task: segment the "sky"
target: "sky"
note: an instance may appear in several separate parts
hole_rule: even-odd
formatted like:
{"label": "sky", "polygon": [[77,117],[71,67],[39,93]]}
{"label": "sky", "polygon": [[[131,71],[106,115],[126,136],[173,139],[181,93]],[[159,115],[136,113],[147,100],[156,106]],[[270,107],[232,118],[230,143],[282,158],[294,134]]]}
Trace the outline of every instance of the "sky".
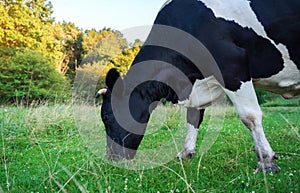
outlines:
{"label": "sky", "polygon": [[99,30],[105,27],[110,28],[121,31],[130,28],[138,26],[149,25],[153,24],[155,18],[158,12],[166,0],[50,0],[53,5],[53,15],[57,21],[63,21],[75,23],[76,26],[84,30],[89,29],[94,29]]}

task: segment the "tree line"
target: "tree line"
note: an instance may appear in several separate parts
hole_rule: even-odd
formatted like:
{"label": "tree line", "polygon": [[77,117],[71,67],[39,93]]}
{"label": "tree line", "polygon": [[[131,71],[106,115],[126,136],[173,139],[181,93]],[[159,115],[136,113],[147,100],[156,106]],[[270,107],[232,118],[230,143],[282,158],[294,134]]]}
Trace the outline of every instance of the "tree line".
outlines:
{"label": "tree line", "polygon": [[112,67],[117,68],[123,74],[127,71],[135,56],[138,52],[143,42],[136,40],[133,44],[129,44],[123,36],[121,32],[108,28],[104,28],[98,31],[94,29],[86,30],[79,29],[74,23],[66,22],[56,22],[52,15],[53,11],[53,7],[50,1],[44,0],[0,0],[0,101],[5,102],[11,101],[15,102],[39,100],[51,100],[62,99],[70,97],[73,80],[77,71],[85,71],[97,73],[95,76],[104,76],[107,70]]}
{"label": "tree line", "polygon": [[[104,77],[109,68],[114,67],[118,69],[122,74],[126,73],[135,56],[139,51],[143,43],[137,39],[131,46],[119,31],[108,28],[104,28],[98,31],[94,29],[86,30],[79,29],[74,23],[66,22],[56,22],[52,15],[53,11],[53,7],[50,1],[44,0],[0,0],[0,103],[6,103],[10,102],[17,103],[21,102],[44,101],[66,100],[70,99],[75,76],[77,72],[86,72],[95,77],[100,77],[99,88],[104,86]],[[261,104],[276,100],[279,97],[262,91],[258,91],[258,98]],[[300,101],[295,101],[298,106]]]}

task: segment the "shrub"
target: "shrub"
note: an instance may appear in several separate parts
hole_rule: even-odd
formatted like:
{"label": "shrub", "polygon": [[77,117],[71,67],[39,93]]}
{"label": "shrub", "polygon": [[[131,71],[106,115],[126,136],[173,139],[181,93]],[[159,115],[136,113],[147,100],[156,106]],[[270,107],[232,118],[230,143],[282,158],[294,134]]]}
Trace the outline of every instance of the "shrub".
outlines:
{"label": "shrub", "polygon": [[64,97],[69,93],[70,85],[68,81],[59,73],[55,69],[51,59],[50,59],[39,52],[25,49],[9,49],[5,48],[0,51],[0,96],[2,100],[7,101],[12,99],[16,99],[16,101],[20,101],[21,98],[25,96],[31,100],[52,100]]}

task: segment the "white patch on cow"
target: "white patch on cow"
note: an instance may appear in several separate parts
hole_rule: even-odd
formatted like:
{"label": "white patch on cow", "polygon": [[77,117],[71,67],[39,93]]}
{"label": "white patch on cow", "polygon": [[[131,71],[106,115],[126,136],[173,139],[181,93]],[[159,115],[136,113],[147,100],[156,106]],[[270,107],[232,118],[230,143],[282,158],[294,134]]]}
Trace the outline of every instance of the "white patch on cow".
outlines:
{"label": "white patch on cow", "polygon": [[201,80],[197,80],[194,84],[190,95],[189,98],[183,101],[179,101],[178,104],[183,105],[186,107],[195,108],[200,109],[205,108],[211,105],[211,103],[217,100],[224,95],[224,92],[221,86],[216,79],[212,76],[209,77]]}
{"label": "white patch on cow", "polygon": [[214,14],[217,18],[222,18],[229,21],[233,21],[243,27],[247,27],[252,29],[259,35],[263,37],[267,38],[267,35],[262,25],[258,20],[250,5],[250,2],[246,0],[197,0],[203,2],[206,6],[212,10]]}
{"label": "white patch on cow", "polygon": [[160,11],[167,5],[173,1],[171,0],[167,0],[163,5],[160,10]]}
{"label": "white patch on cow", "polygon": [[247,81],[249,82],[243,82],[239,90],[235,91],[231,91],[227,89],[224,89],[226,94],[228,95],[230,99],[236,107],[237,111],[241,117],[239,118],[243,119],[244,117],[245,112],[252,114],[254,116],[256,116],[256,114],[260,114],[260,108],[257,99],[254,89],[252,81]]}
{"label": "white patch on cow", "polygon": [[262,113],[258,103],[254,88],[252,81],[242,83],[241,87],[238,91],[234,92],[226,89],[224,89],[226,93],[234,105],[238,113],[240,118],[245,125],[252,133],[254,141],[257,154],[262,162],[265,164],[271,164],[275,154],[272,149],[268,141],[265,136],[262,125]]}
{"label": "white patch on cow", "polygon": [[188,124],[188,132],[185,141],[184,146],[182,151],[178,153],[177,157],[180,158],[184,159],[190,157],[192,157],[195,153],[196,142],[198,133],[198,129],[193,126],[194,125]]}
{"label": "white patch on cow", "polygon": [[269,90],[276,93],[280,94],[284,97],[287,98],[291,98],[299,94],[300,90],[300,73],[296,66],[294,62],[290,60],[290,57],[287,49],[285,45],[279,44],[278,46],[277,44],[277,49],[282,53],[284,62],[284,66],[283,70],[279,72],[279,73],[268,78],[261,79],[255,80],[255,85],[257,85],[263,89]]}
{"label": "white patch on cow", "polygon": [[[277,74],[269,78],[265,79],[255,80],[255,84],[261,85],[266,88],[271,86],[274,90],[268,89],[274,92],[278,93],[286,98],[290,98],[300,93],[299,89],[300,79],[300,74],[295,63],[291,60],[287,49],[285,45],[279,44],[275,44],[275,42],[267,36],[263,26],[259,21],[256,16],[250,5],[250,2],[246,0],[197,0],[204,3],[207,7],[211,9],[217,18],[222,18],[229,21],[233,21],[243,27],[247,27],[253,29],[256,34],[261,36],[267,39],[278,49],[281,54],[284,61],[284,69]],[[284,92],[284,90],[288,90],[288,92]]]}

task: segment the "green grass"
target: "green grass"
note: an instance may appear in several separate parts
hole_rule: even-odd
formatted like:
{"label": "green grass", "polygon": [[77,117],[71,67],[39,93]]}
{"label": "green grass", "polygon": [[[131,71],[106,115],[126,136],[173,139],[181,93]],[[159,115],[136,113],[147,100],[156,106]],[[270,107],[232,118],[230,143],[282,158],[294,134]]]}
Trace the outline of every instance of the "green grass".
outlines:
{"label": "green grass", "polygon": [[291,107],[295,107],[300,106],[300,97],[298,97],[291,99],[285,100],[281,97],[277,97],[279,98],[274,98],[276,99],[269,100],[262,104],[263,107],[287,107],[287,106]]}
{"label": "green grass", "polygon": [[[35,108],[7,107],[0,108],[0,144],[1,148],[0,155],[0,192],[116,192],[243,192],[299,192],[300,176],[300,145],[299,130],[300,124],[299,119],[300,107],[289,107],[263,108],[264,116],[264,129],[271,145],[280,158],[277,162],[281,169],[278,174],[268,173],[253,173],[256,168],[257,159],[255,154],[253,141],[250,133],[239,120],[233,108],[228,106],[223,126],[216,141],[210,150],[202,156],[198,154],[192,159],[181,161],[175,158],[177,153],[172,151],[173,158],[162,166],[140,170],[128,170],[111,164],[103,159],[103,152],[96,149],[104,149],[106,141],[100,141],[99,144],[86,141],[85,136],[91,136],[94,140],[98,139],[92,131],[83,137],[79,132],[85,132],[77,129],[79,119],[76,114],[84,115],[88,108],[98,116],[99,132],[101,140],[105,134],[103,125],[100,121],[99,112],[99,107],[83,106],[79,108],[68,105],[57,105],[53,106],[43,106]],[[140,147],[140,151],[159,147],[168,142],[175,148],[181,149],[182,144],[171,144],[185,125],[184,121],[185,115],[183,109],[170,106],[159,108],[153,115],[147,133]],[[199,150],[202,140],[208,132],[209,120],[209,111],[199,132],[197,145]],[[159,152],[155,156],[168,156]],[[89,148],[89,144],[94,144],[94,148]],[[78,112],[81,108],[82,112]]]}

